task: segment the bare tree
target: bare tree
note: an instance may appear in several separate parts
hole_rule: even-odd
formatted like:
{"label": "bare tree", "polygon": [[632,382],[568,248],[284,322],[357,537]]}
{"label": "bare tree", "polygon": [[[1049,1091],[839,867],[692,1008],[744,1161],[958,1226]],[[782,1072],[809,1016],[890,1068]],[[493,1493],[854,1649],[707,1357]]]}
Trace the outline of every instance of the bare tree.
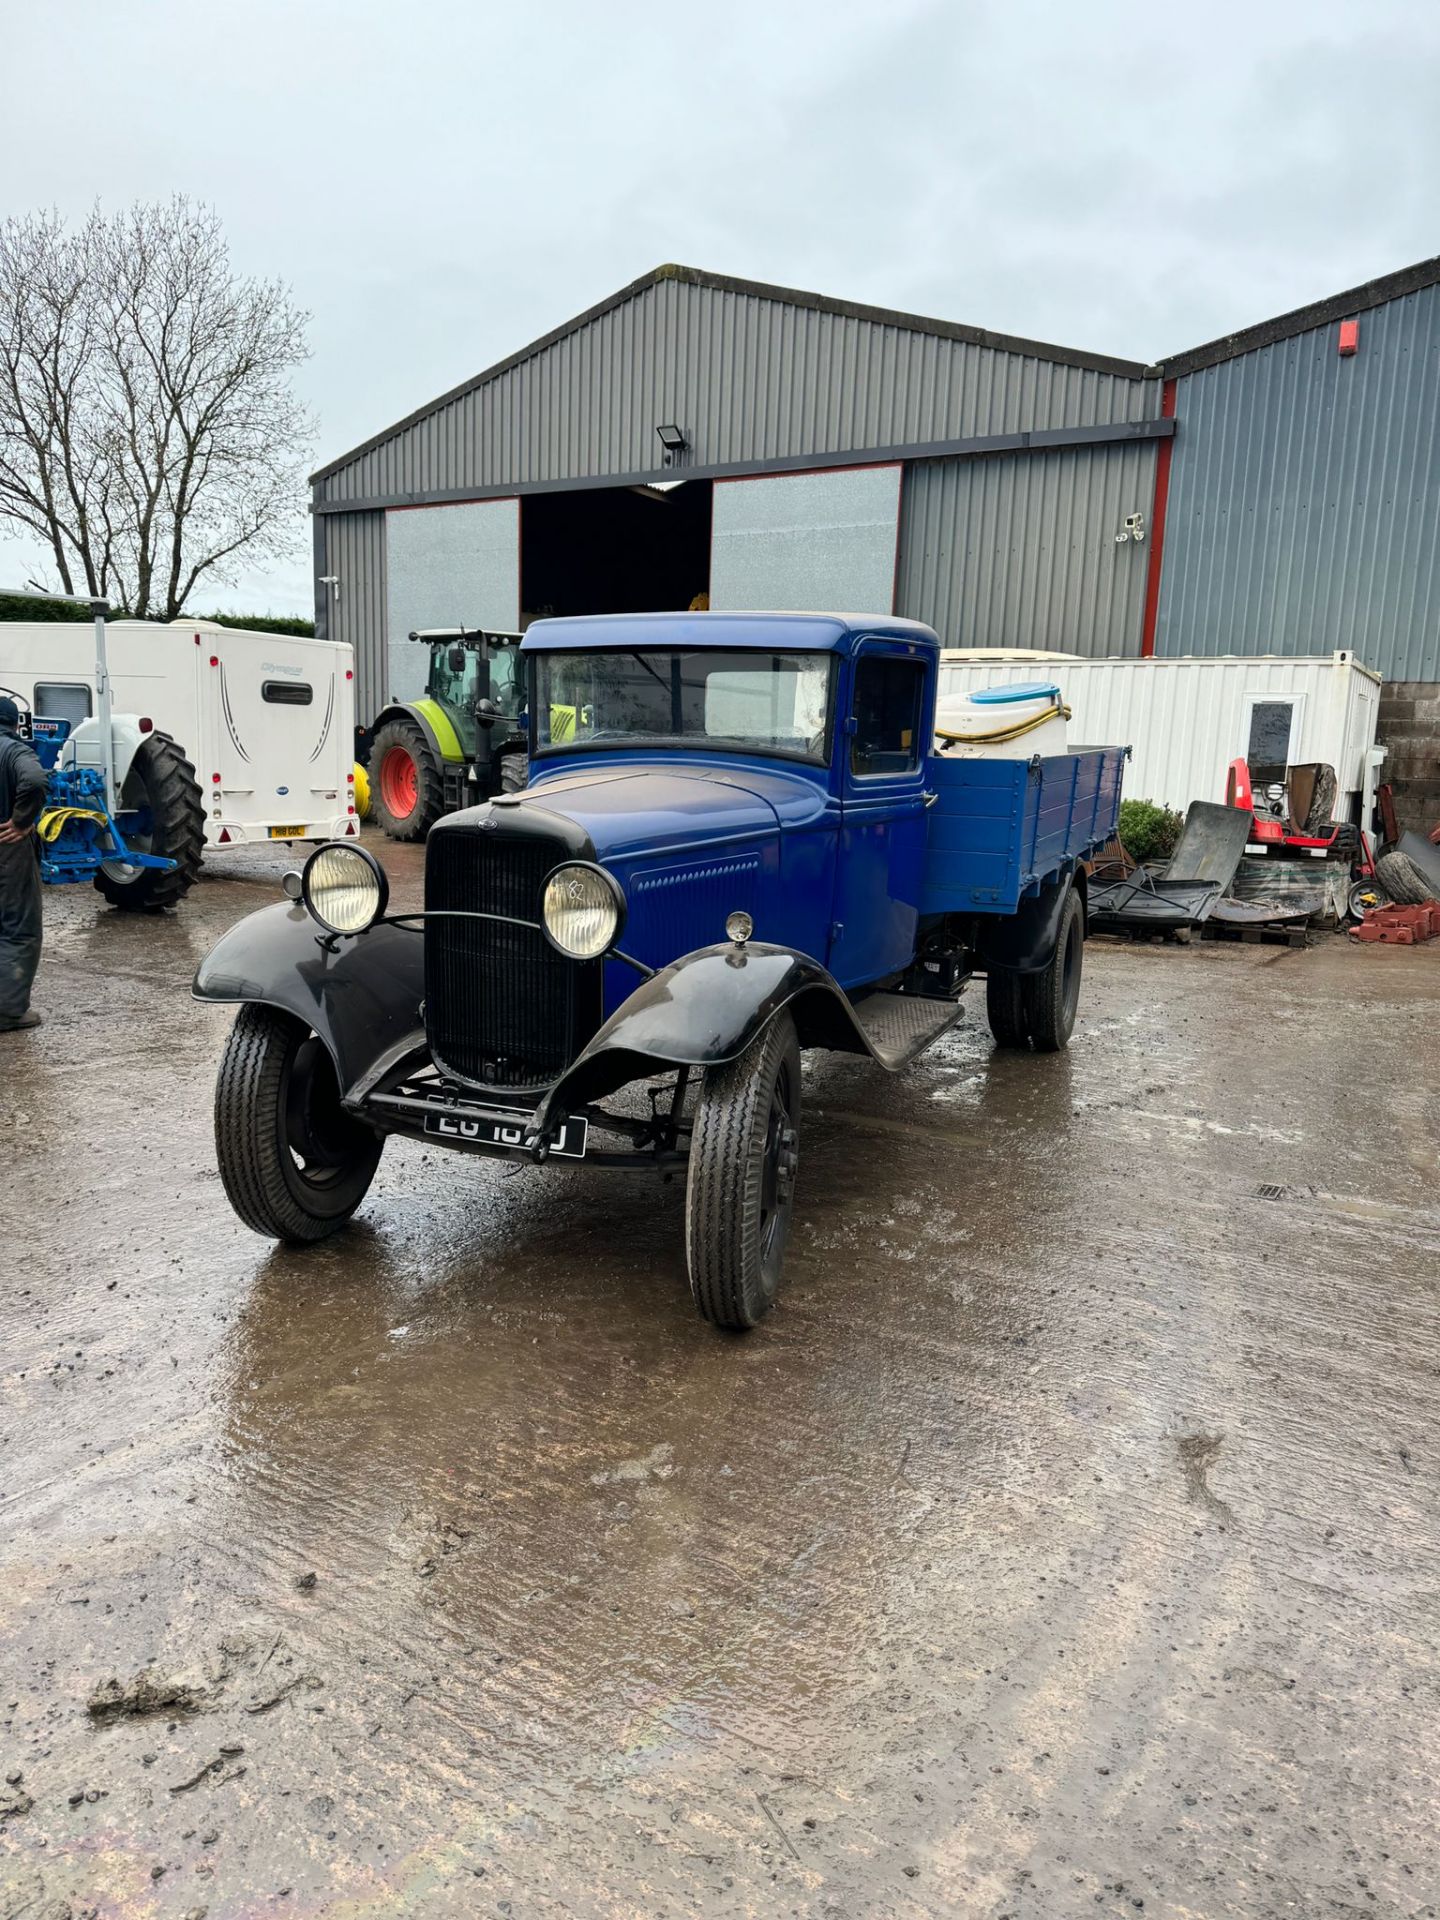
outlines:
{"label": "bare tree", "polygon": [[179,196],[163,206],[140,205],[108,218],[97,209],[73,232],[53,213],[0,221],[0,513],[46,541],[63,591],[101,594],[139,616],[176,617],[201,579],[226,580],[238,555],[282,552],[293,545],[311,425],[290,384],[305,354],[304,323],[283,284],[235,275],[217,216]]}

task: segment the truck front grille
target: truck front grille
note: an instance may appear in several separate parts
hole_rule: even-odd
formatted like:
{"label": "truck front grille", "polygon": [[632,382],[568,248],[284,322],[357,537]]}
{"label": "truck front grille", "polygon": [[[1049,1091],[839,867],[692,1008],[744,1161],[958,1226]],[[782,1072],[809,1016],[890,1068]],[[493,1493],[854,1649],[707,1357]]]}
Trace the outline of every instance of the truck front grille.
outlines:
{"label": "truck front grille", "polygon": [[[553,1081],[570,1064],[600,1023],[600,965],[568,961],[551,946],[539,928],[516,927],[494,921],[438,918],[425,921],[425,1023],[431,1054],[440,1069],[472,1083],[495,1087],[540,1087]],[[539,922],[543,879],[566,856],[564,847],[539,837],[514,838],[446,821],[430,832],[426,857],[426,912],[493,913]]]}

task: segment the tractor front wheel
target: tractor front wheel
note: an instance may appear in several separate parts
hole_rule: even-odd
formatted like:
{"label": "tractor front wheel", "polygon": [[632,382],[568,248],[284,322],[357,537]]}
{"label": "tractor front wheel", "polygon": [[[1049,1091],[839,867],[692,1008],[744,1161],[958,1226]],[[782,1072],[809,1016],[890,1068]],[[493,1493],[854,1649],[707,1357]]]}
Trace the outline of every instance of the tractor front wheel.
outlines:
{"label": "tractor front wheel", "polygon": [[110,905],[124,911],[154,912],[177,905],[201,873],[205,822],[203,797],[193,766],[172,736],[157,731],[147,735],[134,755],[118,798],[118,822],[129,850],[173,859],[177,866],[167,872],[118,860],[103,861],[93,883]]}
{"label": "tractor front wheel", "polygon": [[221,1060],[215,1094],[215,1138],[220,1176],[231,1205],[242,1222],[258,1234],[299,1245],[320,1240],[342,1229],[363,1199],[373,1179],[385,1142],[344,1112],[333,1061],[323,1044],[292,1017],[264,1005],[248,1004],[238,1014]]}
{"label": "tractor front wheel", "polygon": [[375,736],[369,762],[372,813],[389,837],[402,842],[419,841],[444,810],[443,781],[430,748],[420,729],[408,720],[390,720]]}

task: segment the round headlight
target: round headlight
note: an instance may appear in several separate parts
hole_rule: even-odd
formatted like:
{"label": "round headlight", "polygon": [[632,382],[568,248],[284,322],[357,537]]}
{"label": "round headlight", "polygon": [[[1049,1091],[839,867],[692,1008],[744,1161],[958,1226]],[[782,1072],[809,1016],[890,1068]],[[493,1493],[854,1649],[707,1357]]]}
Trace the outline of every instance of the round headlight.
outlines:
{"label": "round headlight", "polygon": [[388,884],[381,866],[367,850],[341,843],[322,845],[309,859],[302,873],[302,897],[309,912],[322,926],[337,934],[356,934],[365,930],[384,912],[388,897]]}
{"label": "round headlight", "polygon": [[572,959],[595,959],[607,952],[617,941],[624,925],[625,901],[621,887],[605,869],[573,862],[554,870],[545,884],[542,908],[543,927],[553,946]]}

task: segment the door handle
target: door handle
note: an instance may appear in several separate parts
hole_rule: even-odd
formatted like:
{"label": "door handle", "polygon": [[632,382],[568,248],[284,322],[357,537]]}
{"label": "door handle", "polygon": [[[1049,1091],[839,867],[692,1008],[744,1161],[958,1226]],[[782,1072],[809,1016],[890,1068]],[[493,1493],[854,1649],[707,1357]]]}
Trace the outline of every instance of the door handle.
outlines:
{"label": "door handle", "polygon": [[934,806],[938,800],[939,796],[938,791],[932,790],[926,790],[922,795],[923,805],[926,810]]}

